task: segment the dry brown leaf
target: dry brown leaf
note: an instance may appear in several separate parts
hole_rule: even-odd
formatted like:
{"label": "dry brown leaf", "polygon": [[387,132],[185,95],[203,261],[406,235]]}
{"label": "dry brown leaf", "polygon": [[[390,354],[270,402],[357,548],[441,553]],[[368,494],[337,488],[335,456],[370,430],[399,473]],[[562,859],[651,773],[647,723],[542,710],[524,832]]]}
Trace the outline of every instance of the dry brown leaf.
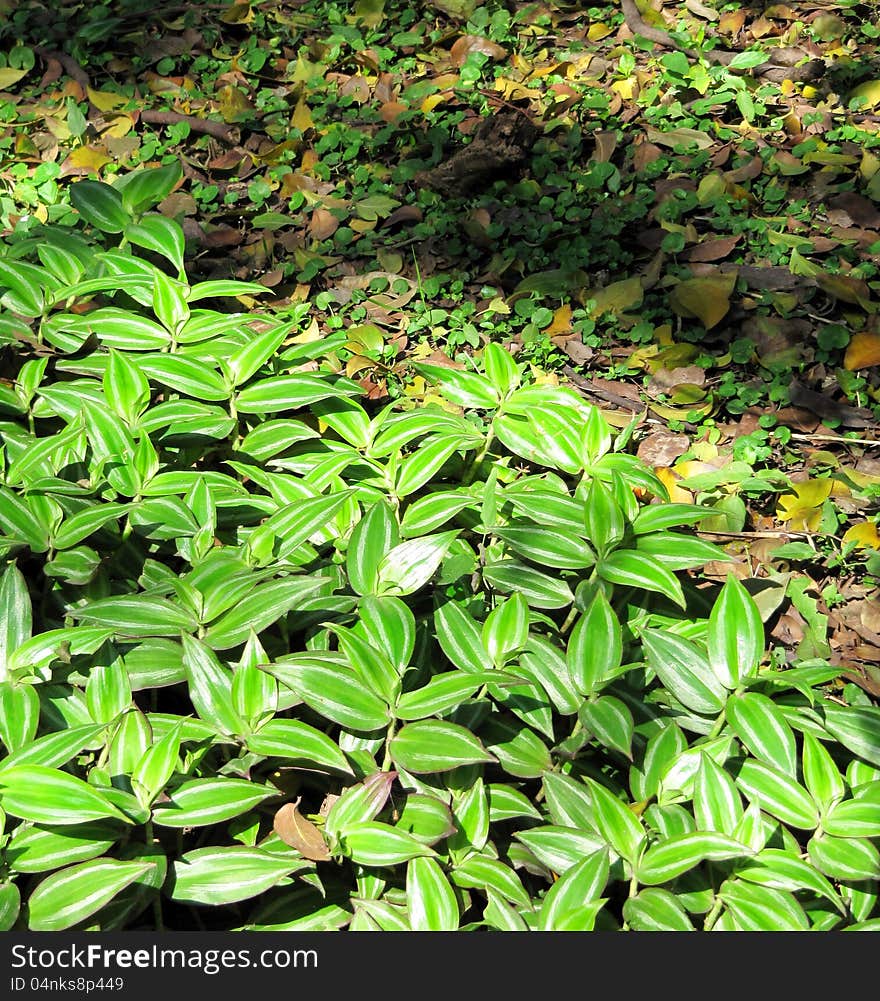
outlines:
{"label": "dry brown leaf", "polygon": [[875,204],[868,199],[854,192],[845,192],[831,199],[829,204],[832,209],[843,211],[853,223],[860,227],[870,229],[880,229],[880,211]]}
{"label": "dry brown leaf", "polygon": [[734,236],[717,238],[704,241],[688,250],[683,256],[685,260],[692,262],[711,262],[724,259],[729,255],[741,238],[741,233]]}
{"label": "dry brown leaf", "polygon": [[501,45],[485,37],[474,35],[462,35],[456,40],[451,49],[450,54],[452,66],[461,67],[472,52],[476,52],[485,55],[495,62],[507,57],[508,53]]}
{"label": "dry brown leaf", "polygon": [[671,465],[690,448],[690,440],[688,436],[675,434],[664,430],[653,433],[642,440],[638,447],[637,457],[649,465],[667,467]]}
{"label": "dry brown leaf", "polygon": [[320,241],[327,239],[337,230],[340,224],[340,220],[328,210],[321,207],[316,207],[311,214],[309,225],[309,232],[311,236]]}
{"label": "dry brown leaf", "polygon": [[330,859],[330,853],[320,829],[313,823],[301,815],[296,804],[287,803],[276,812],[273,823],[273,830],[284,843],[294,848],[304,857],[313,861],[326,861]]}

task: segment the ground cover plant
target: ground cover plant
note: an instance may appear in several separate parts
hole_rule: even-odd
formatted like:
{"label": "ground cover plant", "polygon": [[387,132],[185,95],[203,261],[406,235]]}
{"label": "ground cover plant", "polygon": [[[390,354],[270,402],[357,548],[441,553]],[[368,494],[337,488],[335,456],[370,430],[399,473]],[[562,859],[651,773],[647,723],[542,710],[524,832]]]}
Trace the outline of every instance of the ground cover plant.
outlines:
{"label": "ground cover plant", "polygon": [[880,925],[880,711],[876,704],[876,361],[876,68],[866,55],[878,30],[860,4],[747,7],[490,5],[443,4],[233,4],[219,10],[137,3],[70,5],[48,30],[40,4],[18,4],[0,34],[1,135],[0,360],[0,923],[7,929],[688,930],[876,930]]}

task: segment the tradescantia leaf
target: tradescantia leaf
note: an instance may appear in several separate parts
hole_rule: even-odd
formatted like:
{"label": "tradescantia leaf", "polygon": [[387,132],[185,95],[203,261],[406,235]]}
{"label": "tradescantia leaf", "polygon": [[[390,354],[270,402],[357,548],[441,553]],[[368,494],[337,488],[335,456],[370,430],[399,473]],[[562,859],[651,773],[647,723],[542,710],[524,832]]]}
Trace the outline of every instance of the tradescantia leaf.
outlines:
{"label": "tradescantia leaf", "polygon": [[75,776],[44,765],[30,764],[19,764],[0,768],[0,807],[9,814],[38,823],[49,825],[69,825],[105,818],[115,818],[128,823],[129,819],[101,792]]}
{"label": "tradescantia leaf", "polygon": [[735,781],[749,799],[760,804],[761,809],[789,825],[800,829],[813,830],[817,826],[819,818],[817,809],[807,790],[785,773],[773,767],[753,759],[747,759],[741,763]]}
{"label": "tradescantia leaf", "polygon": [[623,903],[623,916],[629,927],[635,931],[692,931],[696,930],[686,910],[678,898],[671,892],[658,887],[647,887]]}
{"label": "tradescantia leaf", "polygon": [[449,771],[462,765],[494,761],[493,757],[483,746],[479,740],[463,727],[453,723],[437,720],[424,720],[406,724],[390,742],[390,752],[393,761],[401,767],[416,774]]}
{"label": "tradescantia leaf", "polygon": [[96,859],[68,867],[47,877],[33,890],[28,900],[28,926],[31,931],[58,931],[66,929],[87,919],[153,866],[149,862]]}
{"label": "tradescantia leaf", "polygon": [[599,590],[571,631],[567,648],[567,663],[569,675],[577,691],[584,695],[589,695],[600,690],[617,672],[622,660],[622,632],[619,620],[603,592]]}
{"label": "tradescantia leaf", "polygon": [[140,595],[103,598],[73,609],[69,613],[72,617],[92,625],[112,628],[117,635],[133,637],[148,636],[176,636],[182,631],[187,633],[195,631],[198,624],[192,614],[178,604],[163,598]]}
{"label": "tradescantia leaf", "polygon": [[340,844],[342,852],[355,862],[367,867],[381,867],[399,864],[421,856],[432,856],[436,854],[433,849],[419,841],[405,831],[384,823],[374,821],[353,825],[346,830]]}
{"label": "tradescantia leaf", "polygon": [[590,779],[588,783],[592,796],[595,824],[605,840],[621,857],[634,864],[646,839],[646,834],[641,822],[630,808],[601,784]]}
{"label": "tradescantia leaf", "polygon": [[642,637],[647,663],[657,674],[664,685],[675,698],[688,708],[702,715],[714,715],[721,712],[728,693],[712,671],[706,656],[694,643],[674,633],[650,629],[643,631]]}
{"label": "tradescantia leaf", "polygon": [[194,779],[185,782],[169,794],[168,800],[157,805],[153,811],[153,820],[157,824],[174,828],[207,826],[238,816],[266,799],[276,795],[276,791],[254,782],[220,776],[216,778]]}
{"label": "tradescantia leaf", "polygon": [[880,709],[875,706],[839,706],[832,703],[825,703],[822,707],[825,729],[849,750],[871,764],[880,767]]}
{"label": "tradescantia leaf", "polygon": [[296,855],[277,855],[256,847],[240,846],[226,846],[198,849],[185,853],[171,868],[169,897],[176,901],[220,906],[248,899],[264,893],[290,875],[309,864]]}
{"label": "tradescantia leaf", "polygon": [[668,569],[648,555],[635,550],[620,549],[611,553],[597,564],[597,572],[601,578],[611,583],[661,593],[683,609],[686,605],[680,582]]}
{"label": "tradescantia leaf", "polygon": [[795,736],[783,714],[769,698],[756,692],[748,692],[741,695],[732,695],[726,703],[725,712],[730,728],[755,757],[767,764],[777,766],[790,775],[796,775],[797,765]]}
{"label": "tradescantia leaf", "polygon": [[610,859],[607,850],[603,849],[593,853],[568,869],[553,885],[543,899],[538,919],[538,926],[540,931],[588,931],[593,929],[597,913],[607,901],[600,896],[607,883],[610,871]]}
{"label": "tradescantia leaf", "polygon": [[709,616],[708,647],[710,664],[721,682],[729,689],[734,690],[742,679],[754,676],[763,657],[765,647],[763,622],[757,606],[742,584],[734,575],[730,574]]}
{"label": "tradescantia leaf", "polygon": [[379,594],[403,595],[411,594],[427,584],[439,567],[452,543],[460,533],[454,530],[405,541],[398,544],[388,551],[381,560],[376,571],[376,581]]}
{"label": "tradescantia leaf", "polygon": [[736,879],[728,879],[721,887],[719,895],[733,916],[738,927],[745,931],[805,931],[809,929],[809,921],[803,909],[793,894],[766,886],[762,886]]}
{"label": "tradescantia leaf", "polygon": [[407,907],[411,929],[415,931],[458,931],[460,915],[456,894],[438,863],[432,858],[412,858],[407,865],[406,886]]}
{"label": "tradescantia leaf", "polygon": [[648,885],[657,885],[669,882],[706,860],[721,861],[745,857],[753,854],[749,848],[727,835],[716,832],[693,832],[670,838],[648,849],[639,862],[637,871],[639,882]]}
{"label": "tradescantia leaf", "polygon": [[316,712],[348,729],[360,731],[372,731],[387,726],[389,719],[389,706],[370,690],[352,669],[332,661],[304,656],[284,659],[262,667],[295,693]]}

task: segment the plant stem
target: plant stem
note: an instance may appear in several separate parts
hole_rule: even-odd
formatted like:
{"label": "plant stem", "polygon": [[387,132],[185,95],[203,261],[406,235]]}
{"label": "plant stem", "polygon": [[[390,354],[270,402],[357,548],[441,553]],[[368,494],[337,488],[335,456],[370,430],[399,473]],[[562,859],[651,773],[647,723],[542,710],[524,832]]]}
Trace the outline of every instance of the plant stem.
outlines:
{"label": "plant stem", "polygon": [[463,486],[469,486],[475,477],[494,440],[494,433],[491,427],[488,432],[482,448],[476,454],[465,473],[461,482]]}

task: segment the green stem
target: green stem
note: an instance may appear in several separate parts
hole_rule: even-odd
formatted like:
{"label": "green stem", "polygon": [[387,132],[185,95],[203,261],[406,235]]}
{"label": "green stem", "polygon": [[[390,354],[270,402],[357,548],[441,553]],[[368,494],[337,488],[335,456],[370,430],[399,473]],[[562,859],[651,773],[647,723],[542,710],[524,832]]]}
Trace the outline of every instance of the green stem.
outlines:
{"label": "green stem", "polygon": [[482,448],[476,454],[465,473],[462,482],[462,486],[467,486],[472,483],[495,438],[494,432],[490,427]]}
{"label": "green stem", "polygon": [[[154,919],[154,927],[157,932],[164,932],[164,920],[162,910],[161,892],[157,891],[153,898],[152,906]],[[145,829],[145,843],[149,852],[155,851],[155,841],[152,820],[146,820]]]}
{"label": "green stem", "polygon": [[390,744],[395,735],[396,729],[396,720],[392,719],[387,729],[385,747],[385,751],[382,766],[382,771],[389,771],[393,763],[390,750]]}
{"label": "green stem", "polygon": [[704,921],[703,927],[703,931],[711,931],[719,916],[723,907],[723,901],[720,897],[716,897],[712,907]]}

